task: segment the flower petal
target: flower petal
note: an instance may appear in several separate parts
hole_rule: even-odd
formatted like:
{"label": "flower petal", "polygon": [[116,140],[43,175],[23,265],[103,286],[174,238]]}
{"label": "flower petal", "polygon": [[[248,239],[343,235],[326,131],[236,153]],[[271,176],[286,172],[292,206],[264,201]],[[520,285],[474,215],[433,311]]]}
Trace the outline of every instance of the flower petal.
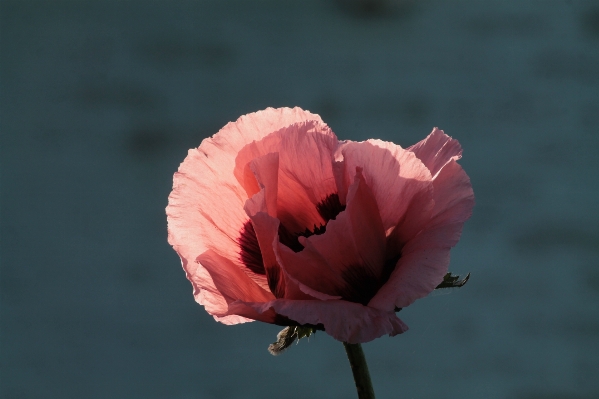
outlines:
{"label": "flower petal", "polygon": [[182,265],[188,279],[192,284],[193,288],[193,292],[196,302],[204,306],[207,312],[212,315],[217,320],[227,324],[236,324],[251,321],[237,316],[215,316],[218,315],[226,315],[228,306],[227,302],[221,293],[217,289],[208,272],[203,266],[194,261],[189,262],[182,257]]}
{"label": "flower petal", "polygon": [[277,262],[274,248],[278,243],[278,237],[280,226],[280,221],[271,215],[276,212],[278,168],[278,153],[270,153],[252,161],[250,164],[257,181],[261,187],[260,191],[247,200],[244,208],[250,219],[259,248],[260,256],[270,291],[278,298],[297,299],[314,299],[303,292],[295,281],[287,277]]}
{"label": "flower petal", "polygon": [[284,128],[264,138],[260,141],[253,142],[242,149],[237,156],[235,174],[251,198],[260,188],[256,183],[255,176],[251,169],[251,162],[269,153],[277,152],[279,156],[279,163],[277,205],[277,216],[288,230],[295,233],[326,223],[317,210],[317,205],[327,197],[336,192],[332,168],[332,157],[337,144],[337,138],[326,125],[318,121],[308,121],[294,124]]}
{"label": "flower petal", "polygon": [[435,206],[432,213],[432,219],[429,226],[460,222],[464,223],[471,215],[475,203],[473,190],[471,184],[470,179],[460,165],[454,160],[450,160],[437,175],[433,182],[434,192]]}
{"label": "flower petal", "polygon": [[275,299],[273,295],[262,288],[251,279],[231,261],[221,256],[214,251],[208,250],[199,256],[197,260],[209,273],[216,288],[227,302],[230,303],[239,300],[250,302],[266,302]]}
{"label": "flower petal", "polygon": [[310,120],[321,120],[319,116],[297,108],[268,109],[240,117],[236,122],[229,123],[213,136],[204,140],[198,149],[189,150],[188,155],[174,176],[173,187],[166,210],[168,218],[168,240],[180,256],[189,280],[195,279],[194,288],[196,299],[202,297],[199,291],[210,285],[202,267],[195,266],[195,259],[210,248],[235,263],[260,285],[267,287],[266,278],[248,269],[240,259],[240,237],[249,220],[243,209],[247,195],[233,174],[235,167],[235,159],[239,151],[248,144],[282,128],[298,122]]}
{"label": "flower petal", "polygon": [[395,307],[404,307],[429,294],[442,280],[448,268],[450,257],[450,249],[457,244],[460,237],[464,222],[470,217],[474,203],[474,197],[469,178],[460,166],[454,159],[450,159],[437,174],[433,182],[435,205],[432,211],[431,218],[424,230],[402,248],[401,256],[389,280],[379,291],[368,305],[383,310],[389,310]]}
{"label": "flower petal", "polygon": [[278,298],[282,298],[286,296],[286,279],[278,264],[273,248],[273,243],[277,240],[279,225],[279,221],[252,204],[252,202],[260,201],[264,196],[264,190],[253,196],[246,204],[246,210],[252,222],[257,239],[259,244],[269,288],[272,293]]}
{"label": "flower petal", "polygon": [[408,216],[416,220],[410,220],[410,226],[422,226],[428,219],[433,204],[432,199],[432,184],[430,172],[414,154],[394,144],[377,140],[370,140],[366,142],[347,142],[339,147],[337,156],[342,155],[346,174],[353,174],[357,167],[363,168],[365,179],[376,200],[384,227],[386,231],[396,227],[401,220],[406,217],[407,210],[411,206],[420,208],[420,212],[411,212]]}
{"label": "flower petal", "polygon": [[[242,227],[247,220],[241,200],[243,193],[240,189],[222,182],[217,171],[211,175],[205,160],[209,159],[207,155],[202,155],[196,150],[190,150],[188,156],[182,164],[174,177],[173,190],[169,197],[169,204],[166,210],[168,217],[168,239],[181,258],[193,262],[201,254],[209,249],[217,250],[220,255],[230,259],[238,259],[240,248],[237,238]],[[205,172],[203,178],[201,172]]]}
{"label": "flower petal", "polygon": [[[254,302],[266,302],[272,300],[274,296],[260,287],[235,265],[227,259],[222,257],[212,250],[208,250],[203,254],[199,256],[196,265],[205,273],[209,273],[211,282],[210,285],[203,284],[202,289],[198,291],[200,298],[212,297],[222,299],[218,307],[213,306],[213,303],[204,304],[206,311],[213,316],[216,320],[228,325],[241,323],[258,320],[252,317],[247,317],[230,311],[231,304],[241,300]],[[192,284],[199,273],[194,273]]]}
{"label": "flower petal", "polygon": [[315,300],[305,301],[295,301],[278,299],[267,303],[247,303],[259,313],[265,313],[272,309],[278,314],[285,316],[301,325],[307,324],[314,325],[322,324],[328,334],[339,341],[351,343],[361,343],[368,342],[386,334],[393,336],[404,332],[409,328],[396,315],[393,311],[389,312],[382,311],[354,303],[340,300],[322,301]]}
{"label": "flower petal", "polygon": [[406,149],[413,152],[424,164],[429,170],[431,174],[434,178],[441,169],[451,160],[456,160],[461,159],[462,149],[458,141],[448,136],[441,130],[435,127],[431,133],[423,140]]}
{"label": "flower petal", "polygon": [[260,321],[272,324],[278,324],[276,319],[280,318],[273,309],[269,308],[262,311],[255,310],[259,308],[259,304],[253,303],[255,305],[251,307],[248,303],[241,301],[237,301],[229,304],[228,311],[229,317],[237,317],[245,319],[249,321]]}
{"label": "flower petal", "polygon": [[408,306],[416,300],[429,295],[442,280],[448,269],[450,258],[450,248],[456,244],[459,239],[463,223],[455,223],[443,225],[426,230],[422,232],[404,246],[401,256],[394,270],[386,284],[380,289],[373,299],[369,302],[368,306],[383,310],[390,310],[396,307],[401,308]]}
{"label": "flower petal", "polygon": [[289,279],[295,282],[304,293],[324,301],[342,298],[337,293],[337,289],[344,286],[345,283],[340,274],[330,267],[325,258],[316,251],[304,250],[298,253],[296,253],[284,245],[277,241],[274,248],[278,263],[283,269]]}
{"label": "flower petal", "polygon": [[291,110],[287,108],[275,109],[269,109],[241,117],[237,122],[243,122],[239,129],[245,134],[251,135],[251,140],[245,141],[243,145],[238,147],[234,154],[234,165],[233,173],[237,180],[247,191],[247,196],[250,197],[259,190],[249,166],[250,162],[255,159],[272,152],[278,152],[284,135],[291,125],[302,122],[313,121],[326,128],[321,129],[319,133],[335,137],[322,120],[319,115],[312,114],[297,107]]}
{"label": "flower petal", "polygon": [[350,173],[346,173],[345,168],[345,163],[342,156],[340,149],[345,146],[345,142],[338,146],[335,155],[335,160],[333,163],[333,172],[337,189],[338,195],[339,200],[342,205],[345,205],[347,201],[347,195],[349,187],[351,184]]}
{"label": "flower petal", "polygon": [[257,182],[260,187],[264,192],[263,197],[264,195],[265,206],[268,214],[276,218],[277,210],[278,186],[279,156],[278,151],[274,153],[269,153],[253,160],[249,164]]}
{"label": "flower petal", "polygon": [[192,260],[208,248],[217,249],[225,256],[231,259],[235,258],[238,247],[236,241],[238,232],[247,220],[243,208],[244,202],[248,197],[233,174],[238,153],[249,144],[283,128],[298,122],[313,120],[321,121],[320,117],[296,107],[292,109],[286,108],[274,109],[272,108],[242,116],[235,122],[230,122],[212,137],[204,140],[198,149],[191,150],[174,177],[173,191],[169,197],[167,212],[169,219],[169,242],[180,247],[189,247]]}
{"label": "flower petal", "polygon": [[[344,300],[366,304],[378,290],[388,275],[383,278],[385,259],[385,233],[375,199],[365,181],[360,168],[357,168],[354,183],[350,186],[347,198],[347,208],[333,220],[329,221],[323,234],[311,236],[299,241],[306,247],[301,252],[293,254],[287,252],[282,264],[286,271],[299,281],[317,291],[341,296]],[[329,278],[321,278],[323,269]],[[321,263],[313,264],[312,259],[316,259]]]}

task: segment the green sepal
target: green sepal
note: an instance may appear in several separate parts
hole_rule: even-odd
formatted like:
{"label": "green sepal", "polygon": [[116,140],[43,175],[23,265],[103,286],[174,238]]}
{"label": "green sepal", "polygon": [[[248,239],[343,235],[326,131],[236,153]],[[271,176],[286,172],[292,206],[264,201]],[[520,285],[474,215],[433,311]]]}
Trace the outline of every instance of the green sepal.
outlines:
{"label": "green sepal", "polygon": [[272,355],[276,356],[280,354],[292,345],[295,340],[299,340],[306,337],[309,337],[316,332],[315,328],[308,326],[289,326],[280,331],[277,336],[277,341],[269,345],[268,350]]}
{"label": "green sepal", "polygon": [[461,280],[460,280],[458,275],[453,275],[450,273],[448,273],[444,276],[443,281],[434,289],[451,288],[457,288],[461,287],[466,284],[470,277],[470,273],[469,273]]}

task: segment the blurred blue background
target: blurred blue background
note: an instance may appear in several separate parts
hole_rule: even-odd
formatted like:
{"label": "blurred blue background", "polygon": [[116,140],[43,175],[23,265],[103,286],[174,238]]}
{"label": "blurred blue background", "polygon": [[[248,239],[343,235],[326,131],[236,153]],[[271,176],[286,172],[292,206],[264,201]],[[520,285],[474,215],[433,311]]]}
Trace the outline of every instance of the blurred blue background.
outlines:
{"label": "blurred blue background", "polygon": [[0,397],[11,398],[351,398],[357,395],[342,345],[321,332],[276,358],[266,351],[280,327],[256,323],[234,326],[219,325],[196,304],[175,252],[167,245],[165,209],[174,174],[188,150],[238,116],[270,106],[299,106],[320,114],[341,139],[361,140],[374,137],[408,146],[423,139],[436,125],[461,142],[465,153],[461,163],[471,177],[478,204],[452,256],[451,271],[473,276],[464,288],[422,299],[399,314],[411,329],[401,336],[380,339],[364,345],[378,398],[590,399],[599,397],[599,7],[597,1],[339,1],[1,1],[1,252]]}

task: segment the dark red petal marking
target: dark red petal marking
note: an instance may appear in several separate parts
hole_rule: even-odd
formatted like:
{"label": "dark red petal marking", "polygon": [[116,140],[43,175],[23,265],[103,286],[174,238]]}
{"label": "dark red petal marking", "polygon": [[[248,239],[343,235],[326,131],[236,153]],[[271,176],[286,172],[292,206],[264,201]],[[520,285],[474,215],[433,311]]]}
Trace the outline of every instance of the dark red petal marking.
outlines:
{"label": "dark red petal marking", "polygon": [[299,235],[292,233],[281,223],[279,226],[278,233],[279,237],[279,241],[291,249],[296,253],[302,251],[304,247],[299,243],[298,238]]}
{"label": "dark red petal marking", "polygon": [[381,275],[380,282],[381,280],[381,286],[385,284],[388,280],[390,278],[391,274],[395,269],[397,263],[401,257],[401,253],[393,257],[386,260],[382,270]]}
{"label": "dark red petal marking", "polygon": [[365,306],[376,293],[380,287],[379,279],[367,269],[358,264],[359,265],[353,265],[344,270],[342,274],[342,277],[347,284],[341,291],[340,293],[343,299],[352,302],[360,303]]}
{"label": "dark red petal marking", "polygon": [[337,192],[328,196],[322,201],[317,205],[317,209],[322,218],[327,222],[336,218],[339,213],[345,210],[346,206],[341,204]]}
{"label": "dark red petal marking", "polygon": [[[312,230],[306,228],[305,231],[297,233],[292,233],[282,224],[279,225],[279,241],[297,253],[304,249],[303,245],[301,245],[298,239],[300,236],[307,237],[314,235],[319,235],[325,233],[326,229],[326,225],[314,226]],[[339,213],[345,210],[346,206],[341,204],[337,193],[329,195],[316,206],[317,210],[323,219],[327,222],[336,218]]]}
{"label": "dark red petal marking", "polygon": [[283,277],[279,266],[275,265],[266,269],[264,265],[263,259],[256,234],[253,225],[251,221],[247,221],[241,230],[238,240],[240,247],[240,260],[248,269],[257,274],[266,275],[269,288],[276,298],[283,298],[285,294],[285,289]]}
{"label": "dark red petal marking", "polygon": [[342,277],[347,284],[339,293],[345,300],[352,302],[360,303],[366,306],[378,291],[388,280],[400,257],[398,256],[386,261],[381,272],[380,277],[375,276],[371,271],[359,264],[351,266],[344,270]]}
{"label": "dark red petal marking", "polygon": [[241,262],[250,270],[254,273],[264,275],[265,271],[263,260],[258,241],[251,221],[249,219],[244,225],[240,232],[238,240],[241,249],[239,254]]}
{"label": "dark red petal marking", "polygon": [[[239,233],[238,242],[240,246],[240,260],[248,269],[257,274],[266,275],[269,287],[276,298],[284,298],[285,292],[285,288],[282,274],[279,266],[270,267],[266,271],[264,264],[257,237],[252,223],[249,219],[243,226]],[[279,241],[295,252],[300,252],[304,248],[297,239],[301,236],[306,237],[322,234],[326,231],[326,225],[314,226],[312,230],[308,229],[299,233],[291,233],[283,224],[279,224]],[[316,206],[317,210],[323,219],[327,222],[336,218],[339,213],[345,210],[345,205],[341,205],[337,192],[328,196]],[[350,293],[349,296],[358,298],[358,302],[361,300],[358,294]],[[355,277],[350,276],[348,281],[354,281]],[[371,294],[363,294],[367,296]]]}
{"label": "dark red petal marking", "polygon": [[266,274],[269,287],[271,291],[276,298],[284,298],[285,294],[285,286],[283,278],[280,267],[278,264],[270,267],[266,270]]}

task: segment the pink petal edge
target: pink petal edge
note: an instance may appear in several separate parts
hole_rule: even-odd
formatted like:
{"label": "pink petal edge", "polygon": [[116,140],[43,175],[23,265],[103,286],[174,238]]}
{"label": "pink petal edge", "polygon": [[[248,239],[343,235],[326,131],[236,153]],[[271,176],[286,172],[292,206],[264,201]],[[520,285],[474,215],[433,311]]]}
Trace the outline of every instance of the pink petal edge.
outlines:
{"label": "pink petal edge", "polygon": [[[395,228],[405,215],[408,208],[415,197],[424,202],[423,208],[432,207],[432,179],[429,171],[421,161],[411,152],[403,149],[395,144],[378,140],[369,140],[365,142],[346,142],[338,148],[336,157],[339,158],[341,153],[345,169],[346,180],[352,181],[357,166],[362,168],[368,186],[376,199],[385,230]],[[337,180],[342,180],[338,176]],[[430,197],[427,201],[426,196]],[[422,217],[426,219],[426,215]]]}
{"label": "pink petal edge", "polygon": [[434,179],[441,169],[451,160],[457,160],[461,158],[462,152],[461,146],[457,140],[453,139],[442,131],[435,127],[431,133],[423,140],[407,148],[407,150],[413,152],[424,164],[429,170]]}

